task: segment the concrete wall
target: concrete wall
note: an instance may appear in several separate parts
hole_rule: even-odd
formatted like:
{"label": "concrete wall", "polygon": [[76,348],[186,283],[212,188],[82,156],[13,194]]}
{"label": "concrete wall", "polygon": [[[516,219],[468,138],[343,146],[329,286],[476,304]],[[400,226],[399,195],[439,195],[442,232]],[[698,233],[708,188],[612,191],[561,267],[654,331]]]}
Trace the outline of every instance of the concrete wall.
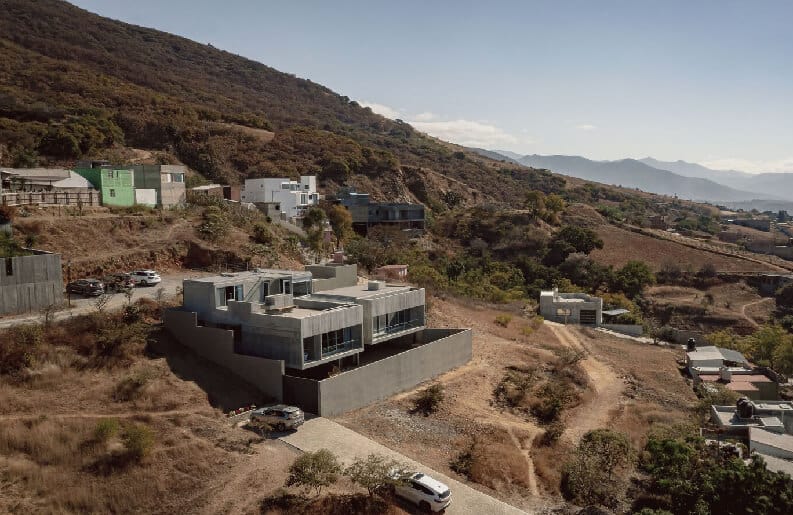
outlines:
{"label": "concrete wall", "polygon": [[357,265],[352,264],[350,265],[306,265],[305,270],[312,273],[312,284],[314,292],[324,291],[337,288],[356,285],[358,280],[357,273]]}
{"label": "concrete wall", "polygon": [[631,324],[602,324],[599,326],[616,332],[633,336],[640,336],[643,334],[644,330],[643,326],[639,325]]}
{"label": "concrete wall", "polygon": [[[472,333],[470,329],[461,330],[451,329],[426,329],[422,334],[422,338],[431,342],[403,352],[382,360],[351,370],[321,381],[303,380],[299,383],[290,379],[285,384],[285,398],[301,406],[313,406],[316,401],[317,407],[316,414],[323,416],[332,416],[367,405],[413,387],[420,383],[466,363],[472,358]],[[316,385],[313,391],[305,381],[311,381]]]}
{"label": "concrete wall", "polygon": [[243,355],[234,353],[234,339],[232,331],[214,328],[197,326],[197,316],[195,312],[172,310],[163,312],[163,319],[164,327],[183,345],[190,348],[203,357],[227,369],[257,387],[261,392],[279,402],[283,399],[283,379],[284,365],[283,361]]}
{"label": "concrete wall", "polygon": [[[22,313],[59,305],[63,303],[63,293],[64,287],[62,277],[61,259],[59,254],[42,253],[41,254],[8,258],[0,258],[0,314]],[[11,269],[11,274],[7,274],[9,261]]]}
{"label": "concrete wall", "polygon": [[138,205],[143,205],[152,207],[156,206],[157,200],[157,195],[155,189],[135,189],[135,203]]}

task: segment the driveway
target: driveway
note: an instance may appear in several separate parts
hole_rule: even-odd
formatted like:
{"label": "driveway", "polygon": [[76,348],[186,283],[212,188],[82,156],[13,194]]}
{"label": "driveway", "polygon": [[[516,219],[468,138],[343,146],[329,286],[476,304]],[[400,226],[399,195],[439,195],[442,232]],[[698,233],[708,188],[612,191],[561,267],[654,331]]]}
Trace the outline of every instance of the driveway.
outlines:
{"label": "driveway", "polygon": [[325,418],[318,417],[308,420],[295,432],[279,439],[305,452],[312,452],[322,448],[328,449],[335,453],[344,464],[348,464],[357,457],[377,453],[398,461],[417,471],[425,473],[448,485],[452,492],[453,502],[446,511],[447,514],[524,514],[525,512],[437,472],[337,423]]}
{"label": "driveway", "polygon": [[[208,273],[188,271],[165,274],[161,274],[162,282],[156,286],[148,287],[135,287],[133,290],[132,301],[142,298],[156,299],[160,294],[158,290],[162,289],[162,296],[167,297],[174,296],[182,285],[182,279],[204,276]],[[71,307],[68,307],[66,296],[64,296],[64,307],[53,314],[53,320],[61,320],[72,316],[86,314],[96,310],[97,297],[84,297],[73,294],[71,300]],[[39,311],[16,316],[0,317],[0,330],[17,324],[42,322],[42,315]],[[104,309],[113,310],[121,308],[126,301],[125,295],[121,293],[108,294],[110,299]]]}

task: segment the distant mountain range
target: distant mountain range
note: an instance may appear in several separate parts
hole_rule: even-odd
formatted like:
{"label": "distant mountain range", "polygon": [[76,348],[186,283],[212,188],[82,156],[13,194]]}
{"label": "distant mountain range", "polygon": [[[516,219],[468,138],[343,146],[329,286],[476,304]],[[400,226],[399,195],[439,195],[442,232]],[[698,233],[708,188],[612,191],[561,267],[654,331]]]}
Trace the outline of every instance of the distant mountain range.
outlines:
{"label": "distant mountain range", "polygon": [[758,209],[772,205],[780,209],[793,208],[793,174],[777,173],[752,174],[734,170],[714,170],[695,163],[689,163],[684,161],[666,162],[647,157],[642,159],[626,159],[611,161],[596,161],[577,156],[551,155],[521,155],[507,151],[472,149],[482,155],[535,168],[543,168],[559,173],[591,181],[622,186],[659,194],[676,195],[680,198],[739,206],[750,210],[755,203]]}

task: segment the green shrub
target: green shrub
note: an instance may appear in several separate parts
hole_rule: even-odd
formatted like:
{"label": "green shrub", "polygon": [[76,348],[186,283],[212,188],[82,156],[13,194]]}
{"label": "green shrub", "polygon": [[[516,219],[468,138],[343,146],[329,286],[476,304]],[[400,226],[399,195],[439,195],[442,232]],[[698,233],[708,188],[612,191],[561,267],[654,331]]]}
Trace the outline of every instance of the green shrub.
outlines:
{"label": "green shrub", "polygon": [[494,323],[502,327],[507,327],[511,321],[512,320],[512,316],[508,314],[501,314],[496,316]]}
{"label": "green shrub", "polygon": [[342,467],[337,458],[332,452],[327,449],[319,449],[318,451],[305,453],[297,458],[292,464],[289,469],[289,474],[286,482],[286,486],[294,486],[301,487],[307,490],[313,489],[318,496],[322,488],[334,484],[338,478],[338,474],[342,472]]}
{"label": "green shrub", "polygon": [[94,431],[94,440],[98,442],[105,442],[117,434],[120,428],[119,423],[117,419],[101,419],[96,425]]}
{"label": "green shrub", "polygon": [[422,413],[426,416],[437,411],[441,403],[445,397],[444,387],[440,383],[435,383],[419,393],[414,403],[414,411]]}
{"label": "green shrub", "polygon": [[126,453],[129,458],[135,461],[139,461],[149,455],[155,443],[155,435],[151,428],[145,425],[131,424],[124,428],[122,435],[122,441],[125,447]]}

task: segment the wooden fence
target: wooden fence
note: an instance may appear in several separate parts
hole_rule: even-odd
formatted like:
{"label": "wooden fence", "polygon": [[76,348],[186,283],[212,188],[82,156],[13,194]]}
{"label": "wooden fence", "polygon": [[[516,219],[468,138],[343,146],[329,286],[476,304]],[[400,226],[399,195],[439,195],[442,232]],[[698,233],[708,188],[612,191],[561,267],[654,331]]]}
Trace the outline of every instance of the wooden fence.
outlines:
{"label": "wooden fence", "polygon": [[51,192],[24,192],[4,193],[0,194],[0,205],[14,206],[35,205],[49,205],[98,206],[102,204],[99,191],[73,192],[53,191]]}

